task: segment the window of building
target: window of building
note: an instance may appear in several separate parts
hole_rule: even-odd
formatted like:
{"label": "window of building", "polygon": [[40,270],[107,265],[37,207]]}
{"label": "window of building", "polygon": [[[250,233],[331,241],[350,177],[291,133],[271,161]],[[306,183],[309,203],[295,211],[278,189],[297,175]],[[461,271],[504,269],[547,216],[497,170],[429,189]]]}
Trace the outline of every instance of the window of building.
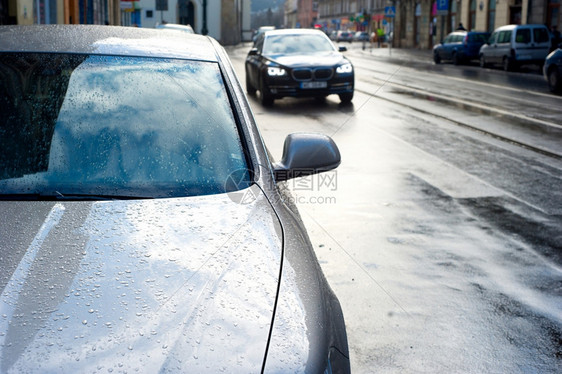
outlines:
{"label": "window of building", "polygon": [[471,30],[475,28],[476,22],[476,0],[470,0],[469,19],[468,30]]}
{"label": "window of building", "polygon": [[449,17],[450,21],[448,25],[447,32],[448,33],[449,33],[456,29],[458,25],[457,22],[457,1],[453,0],[449,2],[450,11],[449,9]]}

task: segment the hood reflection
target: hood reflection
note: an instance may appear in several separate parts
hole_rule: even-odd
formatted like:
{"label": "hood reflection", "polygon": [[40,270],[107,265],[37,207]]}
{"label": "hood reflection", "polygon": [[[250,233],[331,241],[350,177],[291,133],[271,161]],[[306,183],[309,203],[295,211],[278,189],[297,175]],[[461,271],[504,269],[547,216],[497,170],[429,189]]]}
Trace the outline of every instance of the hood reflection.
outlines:
{"label": "hood reflection", "polygon": [[[247,372],[260,370],[270,325],[279,272],[281,249],[280,226],[271,208],[258,189],[253,203],[237,204],[224,195],[195,198],[106,202],[68,202],[54,207],[3,291],[0,303],[0,354],[2,371],[60,371],[73,372],[96,371],[99,367],[153,372],[167,369],[214,372],[230,369]],[[20,209],[32,211],[37,203],[20,202]],[[1,254],[10,250],[0,245]],[[38,250],[33,257],[34,244]],[[37,240],[43,234],[44,240]]]}

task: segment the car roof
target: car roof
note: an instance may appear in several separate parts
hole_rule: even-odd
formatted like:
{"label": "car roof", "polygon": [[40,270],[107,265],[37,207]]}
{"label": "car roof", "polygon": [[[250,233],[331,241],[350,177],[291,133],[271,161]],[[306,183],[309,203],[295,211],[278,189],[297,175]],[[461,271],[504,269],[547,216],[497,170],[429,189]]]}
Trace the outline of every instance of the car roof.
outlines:
{"label": "car roof", "polygon": [[174,30],[96,25],[32,25],[28,26],[0,26],[0,52],[25,52],[58,53],[96,54],[105,55],[123,55],[147,57],[177,58],[217,62],[218,58],[216,48],[220,45],[213,39],[206,36],[184,33],[180,33]]}
{"label": "car roof", "polygon": [[166,23],[162,24],[159,24],[154,27],[157,29],[174,29],[193,33],[194,32],[193,28],[189,25],[177,24]]}
{"label": "car roof", "polygon": [[526,24],[522,25],[512,24],[511,25],[507,25],[499,27],[494,31],[501,30],[512,30],[518,28],[543,28],[547,29],[548,28],[544,25],[540,24]]}
{"label": "car roof", "polygon": [[314,29],[278,29],[274,30],[266,31],[265,34],[266,36],[277,35],[297,35],[318,34],[325,35],[322,31]]}

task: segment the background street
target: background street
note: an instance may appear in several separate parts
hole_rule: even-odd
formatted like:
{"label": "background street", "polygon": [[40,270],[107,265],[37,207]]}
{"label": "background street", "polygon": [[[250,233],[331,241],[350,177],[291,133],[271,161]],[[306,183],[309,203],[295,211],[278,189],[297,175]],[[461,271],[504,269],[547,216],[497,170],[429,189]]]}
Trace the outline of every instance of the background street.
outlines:
{"label": "background street", "polygon": [[[550,94],[538,68],[526,68],[523,72],[507,73],[499,69],[482,69],[475,64],[470,66],[434,65],[429,52],[362,48],[355,42],[346,53],[356,68],[356,90],[352,105],[342,107],[336,95],[324,101],[287,98],[275,101],[273,108],[263,108],[254,96],[249,99],[263,136],[274,157],[280,160],[285,136],[293,132],[321,132],[333,137],[341,150],[343,164],[334,172],[289,182],[328,281],[340,299],[346,319],[353,372],[358,373],[533,373],[559,373],[562,366],[562,101],[562,97]],[[243,86],[244,82],[244,59],[251,45],[247,44],[227,49]]]}

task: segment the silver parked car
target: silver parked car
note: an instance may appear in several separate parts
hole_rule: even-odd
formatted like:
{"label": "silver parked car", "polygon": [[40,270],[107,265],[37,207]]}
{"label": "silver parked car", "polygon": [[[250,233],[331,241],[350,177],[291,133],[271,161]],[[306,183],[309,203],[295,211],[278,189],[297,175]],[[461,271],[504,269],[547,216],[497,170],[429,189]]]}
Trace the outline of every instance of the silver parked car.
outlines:
{"label": "silver parked car", "polygon": [[505,71],[516,70],[519,66],[527,64],[536,64],[542,66],[551,46],[550,36],[547,27],[543,25],[526,24],[528,25],[508,25],[499,27],[493,32],[488,41],[481,47],[478,55],[481,67],[485,67],[492,64],[500,64]]}
{"label": "silver parked car", "polygon": [[209,37],[148,29],[96,26],[0,26],[0,269],[0,369],[1,373],[187,372],[285,372],[346,373],[350,372],[345,324],[339,302],[325,280],[286,184],[287,179],[334,169],[340,162],[340,153],[331,138],[317,134],[289,134],[282,160],[273,164],[259,134],[248,103],[223,47]]}

